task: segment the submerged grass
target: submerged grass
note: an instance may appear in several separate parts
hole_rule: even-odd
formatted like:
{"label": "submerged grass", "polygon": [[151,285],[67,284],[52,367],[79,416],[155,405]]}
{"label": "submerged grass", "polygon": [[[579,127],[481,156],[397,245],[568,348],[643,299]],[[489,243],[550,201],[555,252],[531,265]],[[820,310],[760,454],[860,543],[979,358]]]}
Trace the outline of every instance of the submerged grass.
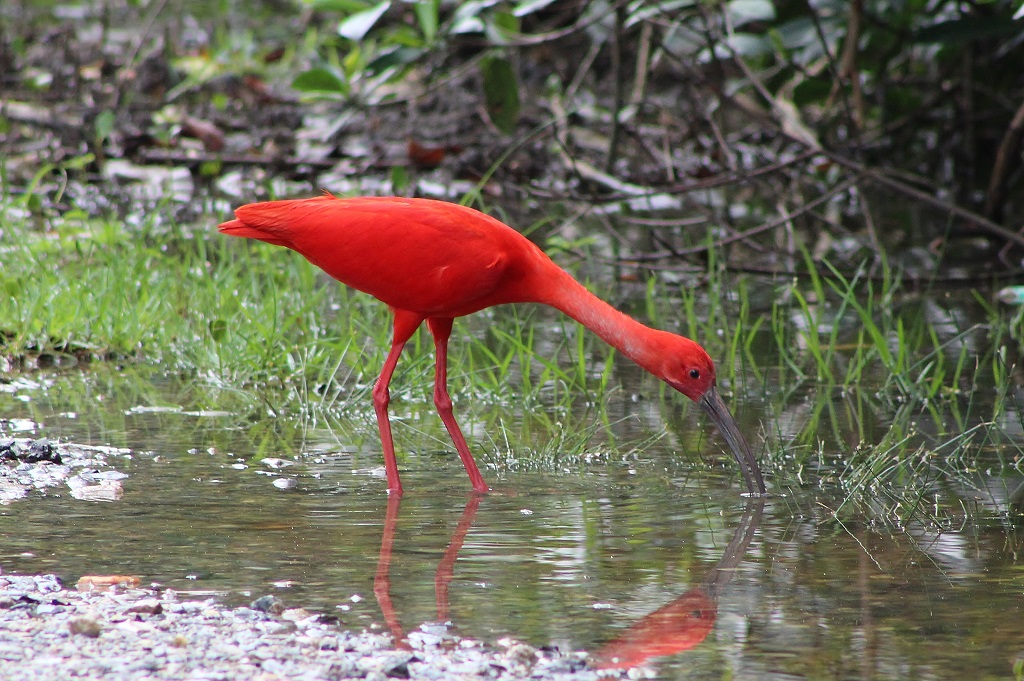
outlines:
{"label": "submerged grass", "polygon": [[[835,518],[860,515],[898,529],[915,520],[944,525],[965,514],[963,495],[988,494],[995,485],[1008,492],[1017,486],[1021,470],[1022,451],[1011,434],[1021,428],[1021,416],[1011,395],[1018,343],[1009,342],[1020,319],[1010,321],[1002,311],[947,292],[905,293],[897,275],[885,266],[872,278],[862,268],[848,276],[827,262],[816,263],[805,253],[805,272],[800,278],[781,282],[770,304],[770,331],[740,328],[751,319],[747,314],[734,315],[733,346],[742,344],[748,361],[745,365],[775,418],[774,444],[764,457],[775,466],[777,479],[799,488],[816,487],[831,494]],[[778,368],[778,375],[770,380],[755,369],[758,365]],[[1016,514],[1020,508],[999,503],[1003,513]],[[984,310],[982,318],[968,311]]]}
{"label": "submerged grass", "polygon": [[[701,341],[718,360],[721,389],[767,425],[762,457],[778,489],[813,488],[833,495],[836,517],[859,512],[904,525],[914,514],[931,515],[951,487],[978,488],[978,456],[993,456],[996,477],[1016,472],[1021,453],[1000,428],[1021,425],[1012,397],[1015,349],[1022,344],[1022,315],[1011,318],[982,300],[973,319],[956,304],[904,293],[896,274],[884,266],[872,277],[864,269],[847,274],[804,253],[804,275],[766,285],[731,276],[715,262],[713,251],[704,279],[676,287],[651,278],[636,306],[656,326],[680,332]],[[0,237],[0,352],[10,372],[41,357],[92,356],[145,365],[194,383],[200,407],[231,411],[254,427],[269,414],[308,426],[337,426],[339,415],[361,415],[353,439],[371,441],[375,436],[368,392],[390,344],[389,313],[383,305],[334,283],[303,259],[286,250],[217,235],[214,220],[194,232],[154,215],[136,224],[90,217],[79,211],[39,220],[19,202],[0,202],[5,227]],[[459,322],[452,350],[451,387],[465,425],[490,445],[481,455],[497,465],[559,469],[601,457],[635,455],[656,443],[699,449],[700,434],[675,423],[680,410],[662,405],[641,428],[639,412],[608,413],[607,400],[629,375],[630,389],[656,393],[663,385],[636,381],[634,369],[574,322],[531,305],[489,310]],[[426,332],[416,335],[392,384],[395,401],[430,411],[433,348]],[[428,449],[448,449],[439,422],[400,423],[395,436]],[[509,411],[532,415],[524,428],[508,426]]]}

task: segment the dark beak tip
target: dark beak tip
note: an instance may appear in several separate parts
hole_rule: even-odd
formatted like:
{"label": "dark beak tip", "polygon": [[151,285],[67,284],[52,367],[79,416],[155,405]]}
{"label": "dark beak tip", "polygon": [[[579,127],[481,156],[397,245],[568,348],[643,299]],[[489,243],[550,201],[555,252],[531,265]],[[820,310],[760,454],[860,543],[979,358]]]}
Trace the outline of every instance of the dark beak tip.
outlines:
{"label": "dark beak tip", "polygon": [[734,419],[718,393],[715,386],[711,386],[700,398],[698,402],[714,423],[728,443],[743,473],[748,490],[747,496],[756,497],[766,496],[766,490],[759,465],[749,445],[740,431]]}

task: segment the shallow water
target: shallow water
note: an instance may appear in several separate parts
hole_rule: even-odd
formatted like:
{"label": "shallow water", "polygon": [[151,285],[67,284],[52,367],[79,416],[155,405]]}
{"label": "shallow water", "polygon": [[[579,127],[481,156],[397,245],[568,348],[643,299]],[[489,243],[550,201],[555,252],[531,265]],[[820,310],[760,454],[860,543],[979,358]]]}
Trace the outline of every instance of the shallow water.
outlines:
{"label": "shallow water", "polygon": [[389,505],[374,444],[341,446],[344,435],[334,427],[268,434],[238,418],[190,404],[188,384],[164,380],[142,382],[137,374],[102,368],[27,373],[0,391],[4,433],[17,436],[45,435],[88,444],[111,444],[132,449],[130,457],[109,456],[112,467],[127,473],[122,500],[111,503],[81,501],[58,487],[0,508],[0,567],[6,572],[55,572],[68,584],[84,574],[127,574],[173,589],[243,604],[270,592],[291,605],[331,612],[350,628],[385,627],[399,636],[424,622],[449,619],[460,634],[492,641],[508,636],[535,644],[593,651],[605,662],[647,660],[662,678],[1007,678],[1024,646],[1024,630],[1020,626],[1024,576],[1017,558],[1021,537],[996,509],[1006,505],[1007,486],[996,482],[978,498],[959,526],[942,529],[911,526],[899,531],[836,521],[823,500],[795,491],[756,505],[745,500],[734,476],[680,465],[672,451],[654,449],[645,460],[597,461],[562,471],[521,472],[493,461],[483,469],[495,491],[480,499],[472,496],[456,456],[408,454],[401,463],[407,495]]}

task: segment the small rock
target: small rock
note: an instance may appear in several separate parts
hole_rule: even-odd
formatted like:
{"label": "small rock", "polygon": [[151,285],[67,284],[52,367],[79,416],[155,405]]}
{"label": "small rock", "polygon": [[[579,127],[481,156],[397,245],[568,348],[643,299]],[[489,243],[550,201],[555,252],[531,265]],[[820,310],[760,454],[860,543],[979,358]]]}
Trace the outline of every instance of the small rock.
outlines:
{"label": "small rock", "polygon": [[71,619],[68,623],[69,631],[73,634],[80,634],[91,638],[95,638],[99,637],[102,631],[102,625],[95,618],[87,616],[79,616]]}
{"label": "small rock", "polygon": [[10,438],[0,438],[0,461],[7,460],[17,460],[17,455],[13,452],[17,446],[15,441]]}
{"label": "small rock", "polygon": [[409,678],[408,664],[413,661],[419,661],[412,652],[405,651],[399,651],[388,656],[383,662],[380,668],[389,678]]}
{"label": "small rock", "polygon": [[22,460],[28,463],[48,462],[58,464],[62,463],[60,454],[55,444],[47,439],[43,438],[32,442],[29,446],[28,453],[22,457]]}
{"label": "small rock", "polygon": [[61,591],[63,587],[60,582],[59,578],[52,574],[47,574],[28,578],[36,590],[41,593],[49,593]]}
{"label": "small rock", "polygon": [[121,481],[101,479],[98,484],[92,485],[81,476],[74,476],[65,482],[71,490],[71,494],[74,498],[85,501],[116,501],[121,499],[123,495],[123,486]]}
{"label": "small rock", "polygon": [[129,613],[148,614],[154,615],[159,614],[164,610],[160,601],[154,598],[141,600],[127,608],[125,612]]}
{"label": "small rock", "polygon": [[101,591],[110,589],[116,587],[133,588],[137,588],[141,582],[140,578],[134,576],[120,575],[83,575],[77,582],[77,589],[84,592],[93,591]]}
{"label": "small rock", "polygon": [[295,608],[291,609],[287,609],[280,613],[282,619],[290,621],[307,626],[316,622],[319,618],[319,614],[302,608]]}
{"label": "small rock", "polygon": [[516,643],[510,647],[507,653],[508,659],[514,663],[522,666],[531,667],[536,664],[537,658],[536,650],[530,646],[520,643]]}
{"label": "small rock", "polygon": [[285,609],[283,601],[272,595],[266,595],[255,600],[249,605],[255,610],[269,614],[280,615]]}

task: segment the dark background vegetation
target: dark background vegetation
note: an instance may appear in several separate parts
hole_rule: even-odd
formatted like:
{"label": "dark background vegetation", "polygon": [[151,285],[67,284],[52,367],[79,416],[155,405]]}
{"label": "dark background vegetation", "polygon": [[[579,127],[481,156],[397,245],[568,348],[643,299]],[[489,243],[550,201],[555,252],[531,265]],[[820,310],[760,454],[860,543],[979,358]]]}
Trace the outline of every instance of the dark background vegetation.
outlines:
{"label": "dark background vegetation", "polygon": [[76,4],[13,0],[0,7],[0,146],[4,186],[39,214],[76,206],[91,211],[122,210],[138,198],[118,189],[138,178],[109,162],[127,159],[135,168],[189,167],[197,195],[219,195],[218,179],[236,170],[255,187],[237,198],[279,193],[268,178],[300,180],[295,191],[324,188],[343,193],[339,180],[381,177],[380,192],[430,193],[429,187],[469,187],[511,212],[596,212],[612,234],[640,235],[615,255],[670,269],[699,263],[710,246],[730,244],[723,261],[740,269],[775,272],[803,268],[800,248],[843,267],[894,262],[908,279],[983,277],[1020,271],[1024,248],[1024,165],[1024,20],[1017,2],[892,1],[806,2],[584,1],[372,2],[341,0],[191,3],[184,0],[100,1]]}

